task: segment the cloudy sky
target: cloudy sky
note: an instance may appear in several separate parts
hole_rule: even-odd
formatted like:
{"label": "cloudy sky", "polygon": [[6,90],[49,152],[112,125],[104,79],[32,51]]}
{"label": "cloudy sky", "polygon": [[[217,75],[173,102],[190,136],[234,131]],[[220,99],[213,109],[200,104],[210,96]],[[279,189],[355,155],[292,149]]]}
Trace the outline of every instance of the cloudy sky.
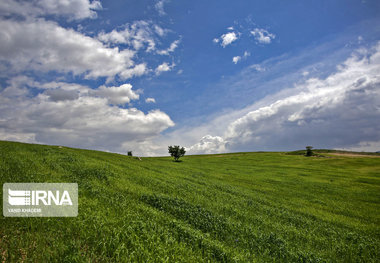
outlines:
{"label": "cloudy sky", "polygon": [[302,149],[308,144],[318,148],[330,148],[372,151],[380,151],[380,2],[376,0],[261,1],[225,0],[195,1],[176,0],[104,1],[76,0],[1,0],[0,6],[0,140],[7,140],[67,146],[123,153],[132,150],[135,154],[147,156],[166,155],[168,145],[178,144],[187,148],[189,154],[246,151],[282,151]]}

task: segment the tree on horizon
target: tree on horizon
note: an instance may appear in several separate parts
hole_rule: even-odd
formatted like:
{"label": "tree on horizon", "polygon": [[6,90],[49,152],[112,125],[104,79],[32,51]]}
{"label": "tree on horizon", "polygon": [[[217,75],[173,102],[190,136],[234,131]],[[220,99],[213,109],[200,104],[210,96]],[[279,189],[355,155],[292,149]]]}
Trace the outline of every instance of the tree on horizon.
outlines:
{"label": "tree on horizon", "polygon": [[173,145],[175,146],[168,146],[168,150],[170,154],[174,159],[177,163],[178,162],[180,157],[184,156],[186,152],[184,147],[179,148],[181,147],[177,145]]}

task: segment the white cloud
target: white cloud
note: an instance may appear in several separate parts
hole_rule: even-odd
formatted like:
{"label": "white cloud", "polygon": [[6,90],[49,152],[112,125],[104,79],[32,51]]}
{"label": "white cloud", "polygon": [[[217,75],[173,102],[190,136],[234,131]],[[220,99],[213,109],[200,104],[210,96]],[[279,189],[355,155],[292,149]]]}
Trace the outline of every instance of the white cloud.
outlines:
{"label": "white cloud", "polygon": [[234,56],[232,60],[233,62],[233,63],[237,64],[241,59],[241,56]]}
{"label": "white cloud", "polygon": [[174,40],[176,41],[172,42],[169,48],[164,50],[159,50],[158,49],[157,54],[162,55],[168,55],[173,52],[177,48],[179,43],[180,43],[180,40]]}
{"label": "white cloud", "polygon": [[246,59],[249,55],[250,57],[250,53],[246,51],[245,51],[243,55],[243,57],[239,56],[234,56],[232,60],[232,62],[236,64],[243,59]]}
{"label": "white cloud", "polygon": [[229,45],[233,42],[237,40],[238,39],[238,35],[234,32],[230,32],[225,34],[224,34],[220,37],[222,41],[221,45],[224,47],[228,46]]}
{"label": "white cloud", "polygon": [[157,76],[158,75],[162,73],[162,72],[166,72],[172,70],[172,69],[175,65],[173,62],[170,66],[168,63],[164,62],[165,63],[160,64],[156,69],[155,71]]}
{"label": "white cloud", "polygon": [[155,99],[153,98],[146,98],[145,101],[147,103],[156,103]]}
{"label": "white cloud", "polygon": [[[319,148],[373,149],[380,144],[380,105],[380,79],[377,74],[380,70],[380,41],[376,46],[368,50],[360,49],[343,63],[337,66],[337,72],[331,74],[325,78],[310,78],[294,87],[269,96],[248,107],[253,109],[229,123],[218,145],[209,144],[207,152],[219,152],[223,144],[226,151],[282,150],[303,149],[307,144]],[[199,145],[205,145],[203,137],[201,142],[194,145],[189,148],[203,150]],[[210,125],[214,127],[218,126],[212,121]],[[209,128],[207,133],[212,135]]]}
{"label": "white cloud", "polygon": [[[136,153],[146,155],[155,150],[152,142],[166,129],[175,125],[167,114],[157,109],[145,113],[132,107],[131,101],[140,99],[140,90],[133,90],[130,84],[118,84],[123,80],[146,74],[149,70],[145,62],[137,62],[141,51],[149,52],[156,51],[156,42],[160,37],[164,37],[169,31],[149,21],[137,21],[109,32],[102,32],[94,37],[84,34],[85,27],[77,25],[78,32],[71,28],[64,28],[57,22],[52,21],[59,17],[70,21],[96,17],[96,11],[102,8],[100,1],[80,0],[45,0],[17,1],[5,0],[0,2],[0,73],[5,82],[0,91],[0,139],[52,144],[117,152],[132,150]],[[113,85],[101,86],[96,89],[75,83],[66,83],[64,79],[74,79],[80,81],[84,79],[95,79],[100,82],[104,76],[106,83],[118,83]],[[176,64],[163,63],[155,69],[157,74],[171,70]],[[180,43],[177,39],[163,53],[173,52]],[[45,79],[55,79],[51,82],[43,83],[35,81],[41,77]],[[146,103],[155,103],[154,98],[147,98]]]}
{"label": "white cloud", "polygon": [[4,61],[10,65],[12,70],[19,71],[31,70],[44,72],[55,71],[65,73],[72,73],[76,75],[84,74],[84,78],[90,78],[107,77],[112,78],[117,75],[125,79],[135,76],[138,76],[146,73],[146,65],[143,63],[136,66],[132,59],[135,53],[131,50],[126,49],[121,51],[117,48],[111,48],[105,47],[102,43],[97,40],[79,33],[71,29],[66,29],[61,27],[55,23],[39,19],[35,21],[21,22],[9,20],[4,20],[0,21],[0,28],[2,28],[0,35],[0,61]]}
{"label": "white cloud", "polygon": [[251,31],[251,33],[254,37],[258,43],[265,44],[269,44],[275,37],[275,35],[271,33],[264,29],[256,28],[255,29]]}
{"label": "white cloud", "polygon": [[160,16],[162,16],[166,15],[166,13],[164,9],[164,4],[168,3],[170,1],[168,0],[161,0],[157,1],[155,5],[155,9],[156,9]]}
{"label": "white cloud", "polygon": [[124,25],[122,30],[117,30],[115,29],[108,33],[102,32],[98,34],[98,39],[103,42],[109,44],[126,44],[132,47],[136,50],[147,47],[146,48],[147,53],[156,49],[155,34],[161,36],[164,34],[164,30],[158,26],[146,21],[136,21],[131,24]]}
{"label": "white cloud", "polygon": [[96,11],[102,9],[101,1],[77,0],[36,0],[24,1],[2,0],[0,3],[0,15],[8,16],[13,15],[20,15],[26,17],[35,17],[47,15],[51,15],[64,16],[70,19],[75,19],[96,18],[97,14]]}
{"label": "white cloud", "polygon": [[[214,38],[212,42],[217,43],[221,42],[221,46],[225,47],[231,44],[239,39],[239,38],[244,34],[239,32],[233,31],[235,29],[231,27],[226,28],[231,31],[220,36],[219,38]],[[273,33],[269,33],[267,30],[258,28],[256,28],[249,32],[252,36],[253,35],[257,42],[257,43],[264,44],[269,44],[276,37]],[[247,56],[250,56],[249,52],[247,52]]]}
{"label": "white cloud", "polygon": [[361,36],[358,36],[358,40],[357,38],[358,42],[358,44],[361,44],[364,40],[365,39]]}
{"label": "white cloud", "polygon": [[123,80],[128,79],[137,76],[141,76],[147,73],[147,67],[145,63],[140,63],[142,64],[135,65],[134,67],[127,69],[125,69],[118,74]]}
{"label": "white cloud", "polygon": [[160,27],[161,26],[155,25],[154,24],[154,29],[157,34],[161,37],[163,37],[167,32],[167,30]]}
{"label": "white cloud", "polygon": [[[110,105],[108,100],[117,100],[116,94],[122,93],[123,99],[114,102],[125,102],[132,97],[137,97],[127,84],[120,87],[101,88],[99,92],[86,87],[75,84],[70,88],[71,83],[51,83],[41,84],[37,87],[45,91],[34,96],[26,87],[26,82],[32,85],[32,81],[19,79],[15,85],[10,84],[0,92],[0,136],[4,139],[51,144],[112,151],[117,152],[124,152],[128,149],[136,150],[139,155],[145,153],[141,145],[145,144],[156,137],[164,130],[174,125],[169,116],[160,110],[153,110],[146,114],[134,108],[122,108]],[[57,94],[48,94],[52,91],[70,91],[75,91],[77,96],[67,98],[65,92],[54,98]]]}
{"label": "white cloud", "polygon": [[225,143],[222,137],[216,136],[206,135],[196,144],[188,148],[185,149],[191,154],[206,154],[217,153],[221,153],[226,151],[225,147]]}
{"label": "white cloud", "polygon": [[258,64],[254,64],[250,66],[249,69],[253,69],[258,72],[262,72],[266,70],[266,69]]}
{"label": "white cloud", "polygon": [[124,84],[120,86],[105,87],[107,86],[101,86],[96,90],[93,91],[92,94],[108,99],[108,103],[116,105],[123,105],[130,102],[132,100],[138,100],[139,98],[139,94],[132,90],[132,85],[130,84]]}

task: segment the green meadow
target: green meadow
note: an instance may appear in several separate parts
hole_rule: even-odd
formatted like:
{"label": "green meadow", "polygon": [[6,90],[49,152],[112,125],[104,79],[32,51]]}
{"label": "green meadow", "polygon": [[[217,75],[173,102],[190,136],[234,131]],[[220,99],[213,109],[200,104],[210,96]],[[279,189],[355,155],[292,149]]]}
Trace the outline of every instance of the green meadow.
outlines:
{"label": "green meadow", "polygon": [[0,141],[0,172],[1,184],[13,182],[56,182],[78,183],[79,193],[79,213],[77,217],[65,218],[12,218],[0,216],[0,261],[5,262],[380,262],[380,158],[376,156],[334,155],[333,151],[320,151],[318,156],[306,157],[302,155],[303,151],[290,154],[281,152],[261,152],[187,156],[174,163],[170,157],[136,158],[117,154],[55,146],[37,145]]}

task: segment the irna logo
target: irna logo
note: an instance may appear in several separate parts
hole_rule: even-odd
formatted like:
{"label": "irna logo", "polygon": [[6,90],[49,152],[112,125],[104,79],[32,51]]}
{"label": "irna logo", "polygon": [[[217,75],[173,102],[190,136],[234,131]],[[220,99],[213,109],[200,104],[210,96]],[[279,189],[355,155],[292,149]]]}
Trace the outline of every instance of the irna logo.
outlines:
{"label": "irna logo", "polygon": [[32,191],[14,190],[8,189],[8,203],[13,206],[17,206],[22,205],[24,206],[29,205],[37,206],[41,204],[46,205],[50,205],[53,203],[56,205],[73,205],[68,191],[64,191],[61,195],[59,191],[48,191],[42,190]]}
{"label": "irna logo", "polygon": [[7,217],[60,217],[77,216],[78,212],[78,185],[75,183],[5,183],[3,186],[3,215]]}

